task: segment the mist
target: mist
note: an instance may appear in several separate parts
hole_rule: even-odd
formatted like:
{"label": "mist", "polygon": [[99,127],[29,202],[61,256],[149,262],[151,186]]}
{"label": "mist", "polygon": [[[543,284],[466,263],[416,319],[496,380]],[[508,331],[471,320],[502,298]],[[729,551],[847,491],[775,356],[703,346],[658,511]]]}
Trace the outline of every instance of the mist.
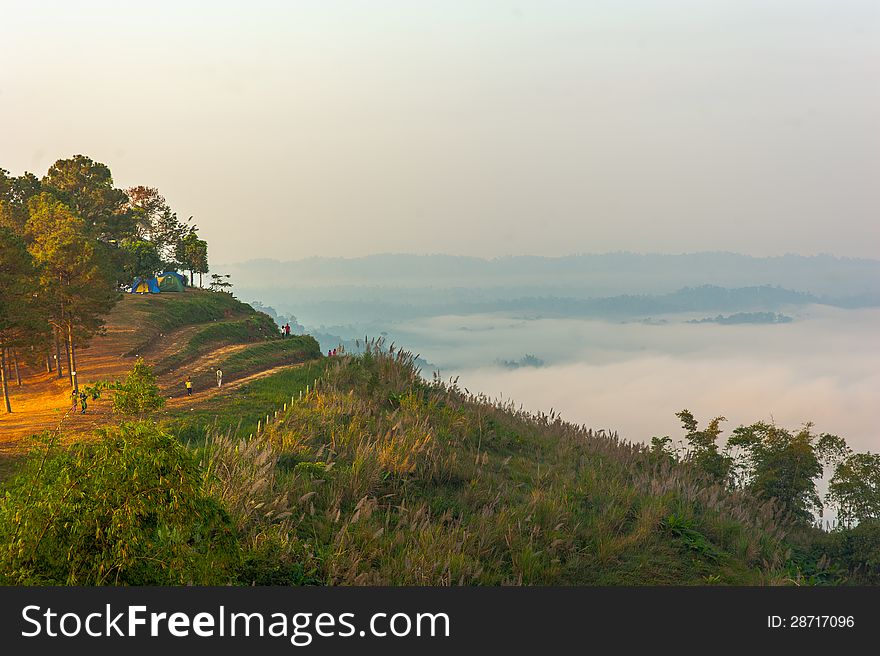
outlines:
{"label": "mist", "polygon": [[[727,417],[726,430],[762,419],[793,429],[810,420],[818,431],[842,435],[855,450],[880,450],[880,437],[876,427],[877,391],[880,387],[880,309],[844,310],[810,305],[790,324],[731,326],[683,323],[685,316],[669,317],[660,325],[579,320],[522,320],[495,315],[439,317],[398,326],[391,335],[408,348],[413,348],[445,378],[459,376],[459,383],[470,391],[513,401],[532,411],[556,410],[567,420],[597,428],[617,430],[625,439],[648,442],[652,436],[671,435],[675,440],[683,434],[673,413],[687,407],[703,422],[715,416]],[[498,360],[514,361],[529,353],[544,361],[544,366],[509,369],[499,365]]]}

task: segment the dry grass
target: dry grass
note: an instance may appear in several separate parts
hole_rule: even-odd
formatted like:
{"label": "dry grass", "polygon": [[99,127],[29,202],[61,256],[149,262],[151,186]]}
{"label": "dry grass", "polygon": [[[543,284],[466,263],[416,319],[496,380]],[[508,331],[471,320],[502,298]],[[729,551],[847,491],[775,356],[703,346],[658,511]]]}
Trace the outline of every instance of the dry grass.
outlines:
{"label": "dry grass", "polygon": [[257,559],[281,559],[299,565],[271,582],[317,582],[329,584],[444,585],[499,584],[768,584],[786,582],[785,520],[770,506],[759,506],[743,494],[715,488],[691,468],[659,461],[640,445],[624,442],[615,434],[567,423],[554,413],[537,415],[460,390],[455,381],[424,381],[411,354],[370,341],[363,356],[338,358],[313,387],[249,442],[226,435],[211,437],[204,452],[213,493],[224,501]]}

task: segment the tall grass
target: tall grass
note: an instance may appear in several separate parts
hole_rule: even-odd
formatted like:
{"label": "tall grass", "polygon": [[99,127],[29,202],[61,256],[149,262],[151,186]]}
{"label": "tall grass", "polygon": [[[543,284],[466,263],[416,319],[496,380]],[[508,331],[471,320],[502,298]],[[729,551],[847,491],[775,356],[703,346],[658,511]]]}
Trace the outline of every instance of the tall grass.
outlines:
{"label": "tall grass", "polygon": [[233,513],[251,549],[299,560],[290,582],[308,580],[329,584],[452,585],[462,584],[746,584],[787,582],[786,520],[773,508],[713,486],[691,468],[660,460],[642,446],[621,440],[617,435],[565,422],[556,414],[532,413],[460,389],[455,381],[423,380],[413,354],[369,340],[361,356],[335,358],[315,385],[250,442],[226,433],[210,437],[205,455],[208,470],[218,475],[219,494]]}

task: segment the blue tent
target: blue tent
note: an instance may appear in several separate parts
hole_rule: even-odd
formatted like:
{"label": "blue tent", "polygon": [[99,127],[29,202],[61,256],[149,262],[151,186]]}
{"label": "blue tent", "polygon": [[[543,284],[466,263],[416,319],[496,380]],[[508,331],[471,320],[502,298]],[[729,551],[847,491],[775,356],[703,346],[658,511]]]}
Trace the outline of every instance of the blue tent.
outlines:
{"label": "blue tent", "polygon": [[151,278],[136,278],[131,285],[131,293],[135,294],[160,293],[160,289],[156,277]]}

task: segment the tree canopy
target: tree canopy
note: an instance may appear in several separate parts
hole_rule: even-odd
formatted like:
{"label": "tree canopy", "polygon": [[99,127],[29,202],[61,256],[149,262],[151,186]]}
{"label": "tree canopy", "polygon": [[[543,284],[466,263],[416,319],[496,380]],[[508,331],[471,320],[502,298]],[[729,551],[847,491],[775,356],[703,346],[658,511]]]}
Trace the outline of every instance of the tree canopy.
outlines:
{"label": "tree canopy", "polygon": [[156,188],[142,185],[123,190],[116,187],[109,167],[82,154],[56,161],[41,179],[28,171],[17,177],[0,167],[0,343],[0,372],[3,376],[4,406],[11,411],[7,389],[5,361],[10,352],[17,365],[18,349],[25,349],[30,359],[44,358],[48,371],[55,366],[59,377],[63,375],[62,349],[66,354],[66,366],[72,387],[76,390],[76,353],[103,327],[103,318],[119,298],[119,292],[137,277],[151,277],[162,271],[185,268],[192,274],[208,272],[207,242],[201,239],[191,217],[182,222]]}

